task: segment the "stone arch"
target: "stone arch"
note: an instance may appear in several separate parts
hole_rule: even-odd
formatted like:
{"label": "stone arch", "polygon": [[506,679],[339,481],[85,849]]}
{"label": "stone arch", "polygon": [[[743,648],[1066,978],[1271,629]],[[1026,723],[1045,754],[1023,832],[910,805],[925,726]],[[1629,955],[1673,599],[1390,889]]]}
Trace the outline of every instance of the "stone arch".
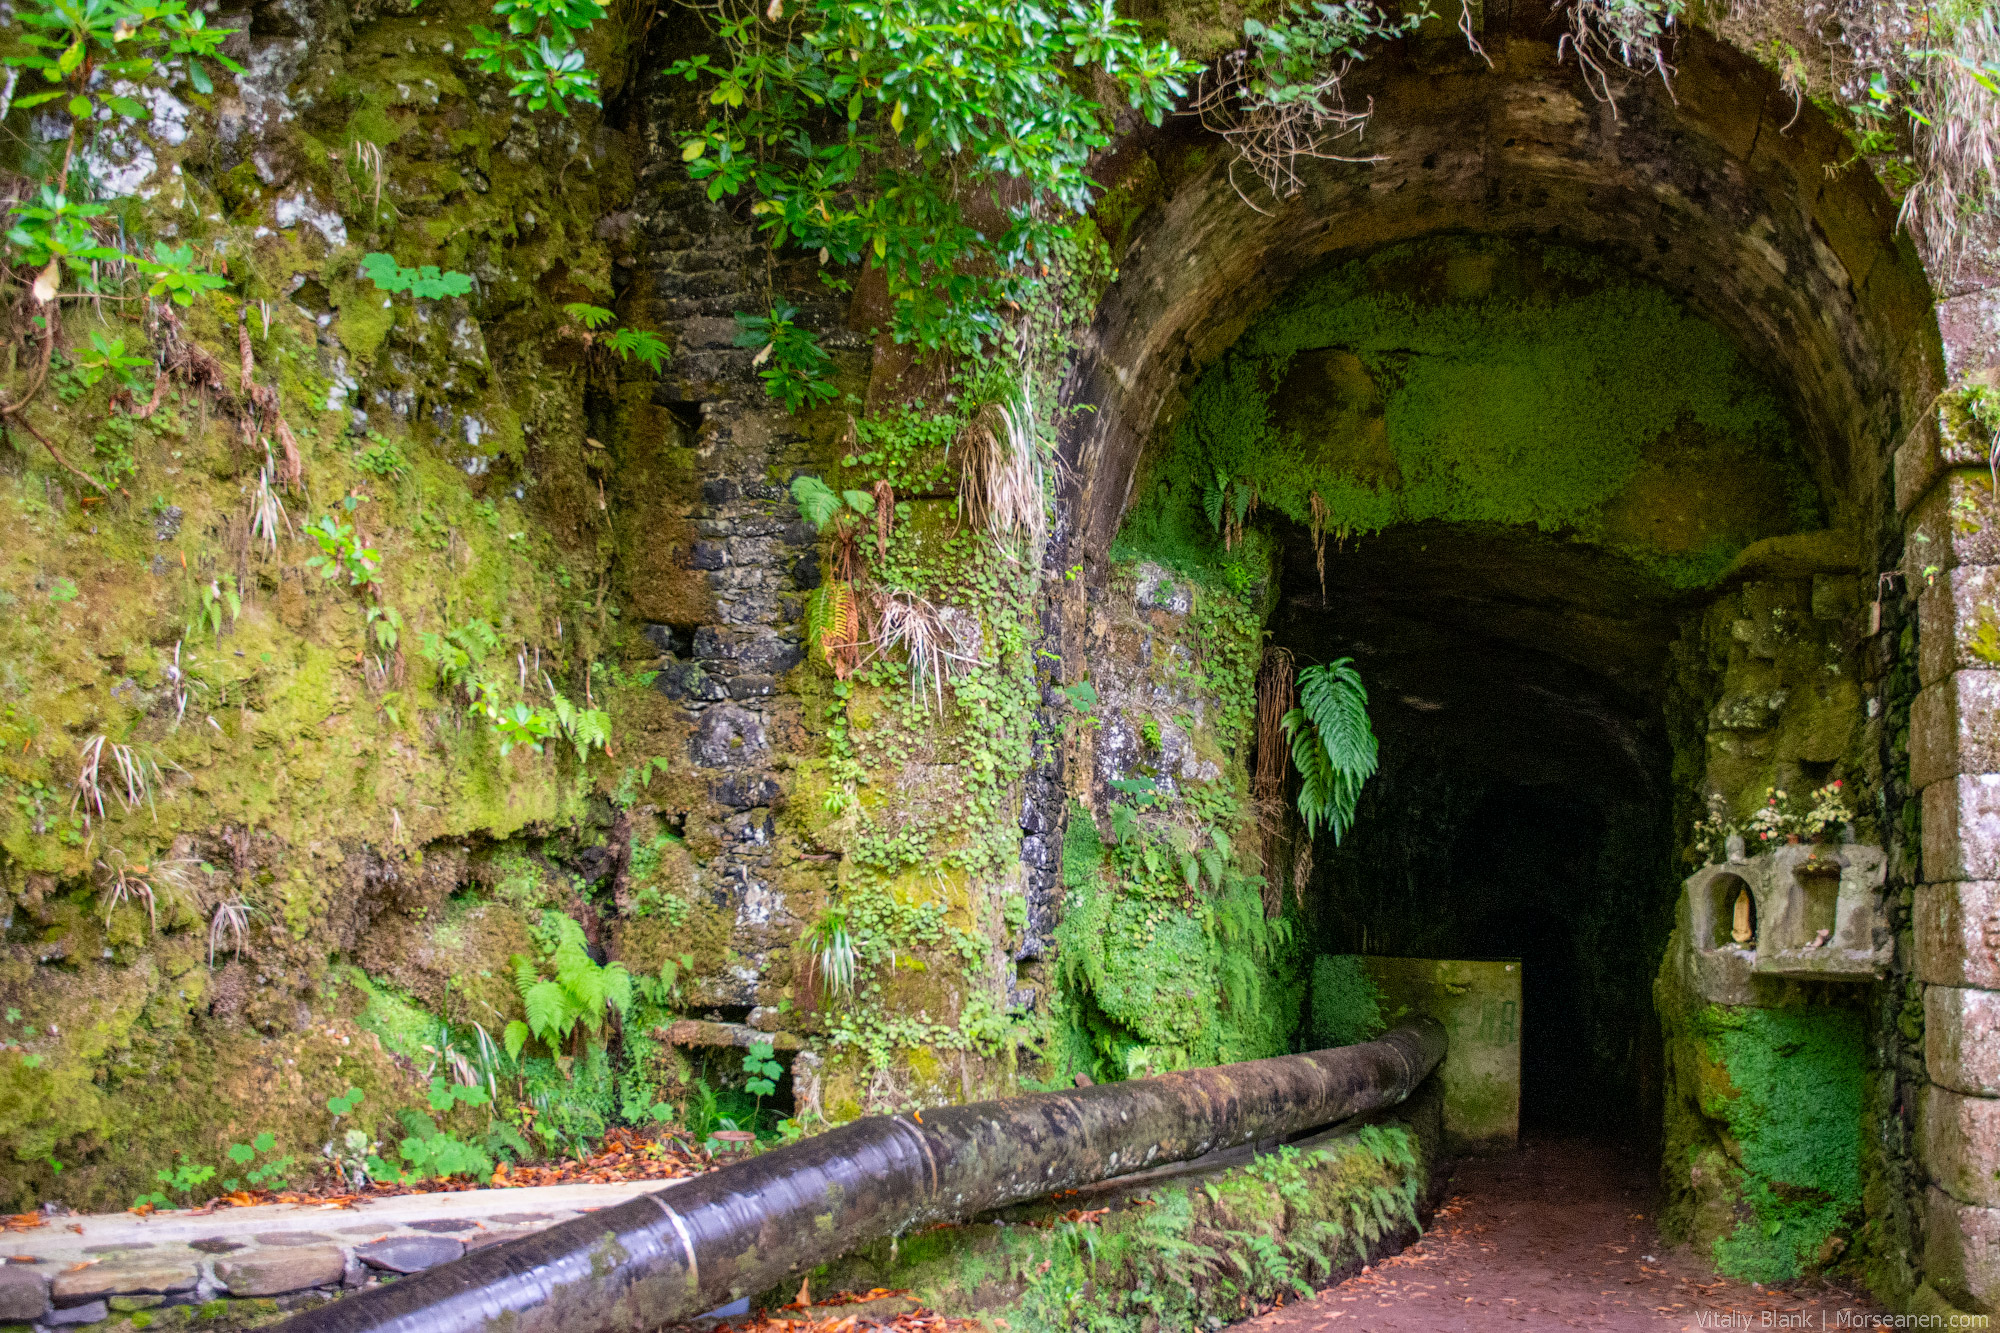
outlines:
{"label": "stone arch", "polygon": [[1448,231],[1556,239],[1621,254],[1632,275],[1663,285],[1781,372],[1805,426],[1821,489],[1844,507],[1835,524],[1863,537],[1855,565],[1872,563],[1875,532],[1888,512],[1891,456],[1945,382],[1930,285],[1881,188],[1852,158],[1846,138],[1811,107],[1796,111],[1770,71],[1698,29],[1682,39],[1674,90],[1635,79],[1614,108],[1594,101],[1551,43],[1516,33],[1486,42],[1494,68],[1447,52],[1360,68],[1352,93],[1375,104],[1365,144],[1373,162],[1312,164],[1298,197],[1256,210],[1231,185],[1226,151],[1183,126],[1128,141],[1105,169],[1114,191],[1107,213],[1121,275],[1098,310],[1071,384],[1070,400],[1091,403],[1064,443],[1077,468],[1072,554],[1100,557],[1116,532],[1146,450],[1181,407],[1186,387],[1298,273],[1332,256],[1363,254],[1400,241]]}
{"label": "stone arch", "polygon": [[[1064,565],[1103,562],[1199,381],[1306,275],[1413,243],[1465,236],[1592,250],[1635,279],[1665,289],[1757,363],[1789,405],[1811,479],[1826,505],[1826,534],[1798,574],[1834,569],[1869,583],[1902,557],[1902,516],[1934,477],[1936,404],[1949,379],[1932,281],[1896,224],[1896,206],[1854,157],[1845,135],[1812,108],[1797,109],[1768,70],[1722,40],[1697,30],[1680,40],[1674,89],[1634,79],[1614,107],[1596,102],[1550,42],[1522,27],[1485,36],[1492,68],[1439,44],[1379,59],[1358,70],[1350,93],[1374,102],[1365,162],[1316,162],[1295,199],[1245,201],[1231,183],[1227,150],[1184,123],[1125,140],[1102,173],[1112,191],[1099,217],[1119,266],[1070,377],[1065,401],[1095,409],[1071,416],[1063,446],[1072,464]],[[1632,775],[1615,802],[1574,807],[1618,825],[1628,844],[1663,853],[1673,838],[1658,781],[1668,769],[1659,694],[1640,701],[1583,670],[1543,690],[1539,726]],[[1956,1276],[1957,1255],[2000,1215],[1960,1214],[1931,1249],[1940,1292],[1980,1308],[2000,1291],[1993,1276]],[[1418,714],[1405,725],[1406,753],[1437,746],[1437,727]],[[1376,558],[1378,571],[1421,549],[1414,537]],[[1905,1199],[1891,1229],[1910,1237],[1921,1231]],[[1270,623],[1282,640],[1300,625],[1282,604]],[[1516,914],[1550,916],[1549,905],[1522,897]],[[1931,1199],[1932,1213],[1987,1199]],[[1625,1074],[1641,1089],[1652,1076],[1635,1061]],[[1651,1011],[1643,985],[1626,1012]]]}

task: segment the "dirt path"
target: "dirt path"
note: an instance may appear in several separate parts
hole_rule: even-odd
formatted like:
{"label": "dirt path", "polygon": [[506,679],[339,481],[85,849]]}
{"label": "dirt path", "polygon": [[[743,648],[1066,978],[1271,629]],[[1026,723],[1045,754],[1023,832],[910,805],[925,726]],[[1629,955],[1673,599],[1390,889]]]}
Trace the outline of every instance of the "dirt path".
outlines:
{"label": "dirt path", "polygon": [[1544,1139],[1503,1157],[1466,1161],[1455,1171],[1448,1196],[1426,1236],[1414,1246],[1308,1301],[1282,1306],[1237,1327],[1257,1333],[1430,1333],[1508,1327],[1535,1330],[1579,1328],[1638,1331],[1839,1327],[1838,1312],[1877,1310],[1864,1294],[1819,1283],[1765,1289],[1716,1277],[1689,1252],[1666,1250],[1654,1226],[1652,1165],[1640,1157],[1600,1143]]}

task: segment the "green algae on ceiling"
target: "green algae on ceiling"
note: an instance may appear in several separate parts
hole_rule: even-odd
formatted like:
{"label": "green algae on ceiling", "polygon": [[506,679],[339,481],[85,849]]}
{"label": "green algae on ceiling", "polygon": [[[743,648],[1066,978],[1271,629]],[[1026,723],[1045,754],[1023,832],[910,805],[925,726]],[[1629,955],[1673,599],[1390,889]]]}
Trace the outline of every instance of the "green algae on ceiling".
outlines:
{"label": "green algae on ceiling", "polygon": [[1443,238],[1402,245],[1301,277],[1191,388],[1187,410],[1156,448],[1119,542],[1121,554],[1149,556],[1196,574],[1226,559],[1203,507],[1203,491],[1223,476],[1253,486],[1259,502],[1308,527],[1318,494],[1327,531],[1343,536],[1429,520],[1527,526],[1612,549],[1672,588],[1704,587],[1755,540],[1819,525],[1819,506],[1782,404],[1723,334],[1661,288],[1622,278],[1608,262],[1582,252],[1497,239]]}

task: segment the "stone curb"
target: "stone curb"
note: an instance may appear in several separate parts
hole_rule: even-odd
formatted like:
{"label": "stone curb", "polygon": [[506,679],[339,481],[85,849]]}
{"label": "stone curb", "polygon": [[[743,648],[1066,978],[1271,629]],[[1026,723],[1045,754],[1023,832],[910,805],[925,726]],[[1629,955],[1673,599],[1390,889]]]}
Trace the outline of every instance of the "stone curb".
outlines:
{"label": "stone curb", "polygon": [[270,1205],[205,1213],[170,1212],[143,1219],[127,1213],[52,1218],[33,1231],[0,1233],[0,1325],[41,1330],[81,1326],[156,1308],[241,1300],[269,1301],[280,1312],[449,1262],[474,1249],[526,1235],[603,1207],[679,1183],[671,1180],[611,1185],[577,1185],[469,1191],[363,1200],[348,1208],[319,1205]]}

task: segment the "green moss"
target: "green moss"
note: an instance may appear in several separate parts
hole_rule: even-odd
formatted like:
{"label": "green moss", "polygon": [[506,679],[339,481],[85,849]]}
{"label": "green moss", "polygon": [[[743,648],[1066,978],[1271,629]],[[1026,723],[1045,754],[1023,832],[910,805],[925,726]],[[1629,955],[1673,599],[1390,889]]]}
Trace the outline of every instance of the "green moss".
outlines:
{"label": "green moss", "polygon": [[1820,1266],[1827,1241],[1857,1220],[1861,1202],[1866,1040],[1860,1013],[1822,1008],[1742,1009],[1707,1006],[1695,1016],[1694,1031],[1727,1076],[1727,1084],[1711,1084],[1700,1109],[1725,1125],[1740,1147],[1744,1199],[1753,1215],[1713,1245],[1717,1266],[1730,1276],[1757,1281],[1787,1280]]}
{"label": "green moss", "polygon": [[1314,958],[1311,975],[1310,1040],[1316,1050],[1368,1041],[1384,1030],[1386,1023],[1382,1010],[1383,996],[1358,955],[1324,955]]}
{"label": "green moss", "polygon": [[1793,449],[1786,413],[1718,329],[1694,316],[1664,290],[1614,279],[1587,254],[1495,240],[1452,239],[1399,246],[1303,278],[1195,383],[1187,410],[1154,458],[1113,553],[1148,556],[1193,575],[1224,576],[1246,556],[1224,551],[1203,505],[1218,474],[1254,486],[1258,501],[1301,527],[1313,525],[1315,494],[1334,537],[1427,521],[1521,525],[1576,536],[1621,553],[1670,586],[1703,587],[1753,540],[1817,522],[1817,503]]}
{"label": "green moss", "polygon": [[434,1044],[440,1020],[387,986],[379,983],[356,967],[348,971],[347,980],[366,996],[365,1006],[358,1019],[360,1026],[380,1039],[384,1047],[395,1055],[414,1060],[423,1058],[426,1044]]}
{"label": "green moss", "polygon": [[1095,821],[1080,802],[1071,800],[1065,828],[1062,852],[1062,873],[1065,886],[1072,889],[1083,888],[1090,884],[1100,869],[1105,855],[1105,847]]}
{"label": "green moss", "polygon": [[1248,1300],[1308,1294],[1342,1265],[1371,1257],[1385,1238],[1415,1222],[1415,1203],[1426,1174],[1414,1138],[1400,1125],[1366,1128],[1311,1149],[1285,1148],[1196,1186],[1176,1185],[1147,1191],[1093,1221],[1076,1222],[1045,1215],[1038,1225],[942,1227],[863,1251],[815,1274],[814,1290],[885,1288],[909,1290],[929,1307],[950,1314],[1004,1311],[1004,1326],[1025,1333],[1058,1333],[1085,1327],[1101,1333],[1190,1333],[1238,1316]]}

